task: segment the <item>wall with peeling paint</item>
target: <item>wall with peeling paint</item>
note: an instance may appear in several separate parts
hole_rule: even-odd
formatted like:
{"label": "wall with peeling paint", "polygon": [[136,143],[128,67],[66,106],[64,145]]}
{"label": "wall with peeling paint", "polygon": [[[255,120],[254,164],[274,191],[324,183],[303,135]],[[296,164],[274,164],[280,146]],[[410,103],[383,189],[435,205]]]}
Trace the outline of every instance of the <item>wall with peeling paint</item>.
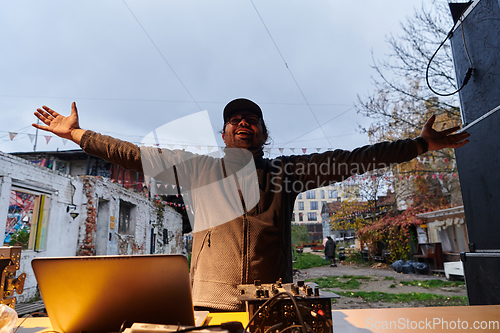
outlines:
{"label": "wall with peeling paint", "polygon": [[[82,205],[85,209],[86,215],[81,222],[78,239],[77,255],[122,255],[160,253],[182,253],[183,248],[181,215],[176,212],[171,208],[156,205],[147,198],[140,194],[132,192],[118,185],[90,176],[79,177],[83,183],[83,197]],[[133,211],[131,217],[133,228],[127,232],[120,232],[120,205],[130,206]],[[155,239],[152,249],[151,239]],[[169,233],[165,238],[163,233]]]}
{"label": "wall with peeling paint", "polygon": [[[37,295],[36,280],[31,268],[31,261],[38,257],[53,257],[83,255],[113,255],[163,253],[183,253],[182,226],[181,216],[171,208],[159,206],[142,195],[131,191],[103,179],[89,176],[78,177],[64,174],[39,166],[20,158],[0,152],[0,235],[4,238],[9,206],[10,194],[12,189],[50,196],[45,248],[39,251],[22,250],[21,267],[17,274],[26,273],[24,293],[17,296],[17,302],[26,302]],[[134,213],[130,222],[133,227],[125,234],[120,233],[120,204],[130,207]],[[73,221],[66,209],[70,203],[75,204],[80,214]]]}

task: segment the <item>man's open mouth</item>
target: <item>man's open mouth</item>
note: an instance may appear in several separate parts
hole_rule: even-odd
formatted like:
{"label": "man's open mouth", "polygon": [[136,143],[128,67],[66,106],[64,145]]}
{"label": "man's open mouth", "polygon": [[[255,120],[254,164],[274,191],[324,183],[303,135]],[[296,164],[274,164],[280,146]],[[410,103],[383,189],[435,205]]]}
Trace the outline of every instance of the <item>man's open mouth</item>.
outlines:
{"label": "man's open mouth", "polygon": [[252,135],[253,133],[249,131],[245,130],[239,130],[234,134],[239,135]]}

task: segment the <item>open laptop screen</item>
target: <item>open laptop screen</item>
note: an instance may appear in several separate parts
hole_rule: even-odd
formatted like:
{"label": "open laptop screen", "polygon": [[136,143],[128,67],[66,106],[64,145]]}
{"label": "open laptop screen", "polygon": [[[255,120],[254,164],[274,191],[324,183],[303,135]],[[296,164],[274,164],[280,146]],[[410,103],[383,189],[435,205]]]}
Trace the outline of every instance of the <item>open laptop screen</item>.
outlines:
{"label": "open laptop screen", "polygon": [[31,262],[53,329],[67,333],[78,332],[117,332],[125,320],[130,324],[137,322],[161,324],[195,326],[188,265],[187,259],[181,255],[134,255],[132,256],[102,256],[80,257],[38,258]]}

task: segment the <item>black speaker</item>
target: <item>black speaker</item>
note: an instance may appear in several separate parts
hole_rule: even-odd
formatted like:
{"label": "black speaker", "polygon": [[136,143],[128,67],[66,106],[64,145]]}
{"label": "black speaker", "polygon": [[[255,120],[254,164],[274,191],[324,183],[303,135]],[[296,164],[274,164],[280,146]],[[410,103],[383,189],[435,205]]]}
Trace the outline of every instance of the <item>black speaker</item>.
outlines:
{"label": "black speaker", "polygon": [[500,157],[500,112],[495,111],[500,104],[500,6],[498,0],[479,0],[457,9],[464,12],[460,18],[454,13],[456,24],[450,39],[451,43],[457,81],[460,86],[467,72],[473,67],[472,77],[459,93],[463,126],[471,125],[467,130],[471,135],[469,144],[456,150],[457,166],[460,180],[471,253],[462,253],[461,257],[463,264],[468,297],[470,305],[487,305],[500,304],[500,215],[497,211],[500,201]]}
{"label": "black speaker", "polygon": [[500,252],[480,252],[476,253],[461,253],[461,259],[463,263],[469,305],[493,305],[500,304]]}
{"label": "black speaker", "polygon": [[[469,56],[473,64],[473,74],[466,86],[460,92],[461,113],[464,125],[468,125],[500,105],[500,8],[498,0],[479,0],[470,5],[465,12],[465,16],[457,23],[451,39],[457,82],[461,82],[470,67]],[[475,124],[467,130],[471,135],[469,144],[456,150],[457,167],[460,178],[469,241],[478,249],[487,250],[500,249],[500,214],[496,211],[500,201],[500,168],[500,111],[494,113]]]}

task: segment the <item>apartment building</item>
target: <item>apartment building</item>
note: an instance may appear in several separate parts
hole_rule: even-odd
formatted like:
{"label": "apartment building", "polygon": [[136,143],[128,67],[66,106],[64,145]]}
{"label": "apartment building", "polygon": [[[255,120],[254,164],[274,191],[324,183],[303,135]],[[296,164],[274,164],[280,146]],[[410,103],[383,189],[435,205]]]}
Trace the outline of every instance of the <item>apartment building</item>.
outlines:
{"label": "apartment building", "polygon": [[323,227],[321,215],[321,211],[324,204],[336,201],[340,201],[342,194],[339,184],[330,186],[318,188],[303,192],[298,195],[294,205],[294,209],[292,217],[292,224],[299,225],[306,225],[312,242],[322,241],[323,237]]}

